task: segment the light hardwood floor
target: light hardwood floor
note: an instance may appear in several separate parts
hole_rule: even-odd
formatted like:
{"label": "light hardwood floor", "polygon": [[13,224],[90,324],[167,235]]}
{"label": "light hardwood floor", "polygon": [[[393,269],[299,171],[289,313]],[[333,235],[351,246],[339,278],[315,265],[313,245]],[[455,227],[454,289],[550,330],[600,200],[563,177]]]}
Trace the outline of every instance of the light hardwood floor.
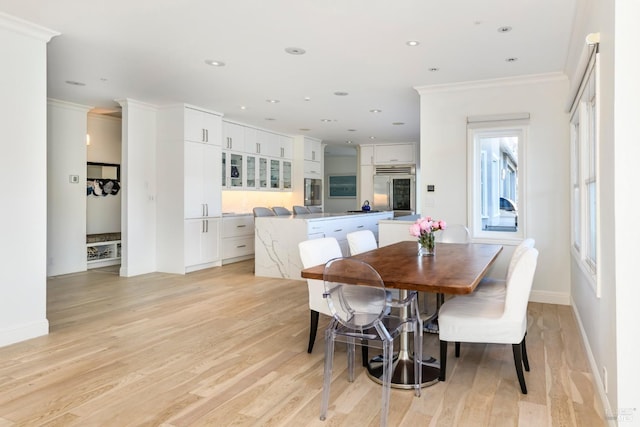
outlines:
{"label": "light hardwood floor", "polygon": [[[253,277],[251,260],[181,276],[156,273],[133,278],[121,278],[105,269],[51,278],[48,282],[48,316],[51,334],[0,349],[0,426],[202,426],[206,425],[271,426],[374,426],[379,424],[380,386],[372,382],[361,369],[354,383],[347,383],[345,347],[337,347],[329,413],[326,422],[318,420],[323,369],[323,330],[328,321],[322,319],[313,354],[306,354],[309,315],[305,282]],[[525,374],[529,395],[520,394],[510,346],[492,345],[462,345],[461,358],[455,359],[451,344],[447,381],[424,389],[420,399],[407,390],[392,390],[389,426],[542,426],[598,426],[605,425],[571,307],[530,303],[528,344],[531,372]],[[425,334],[425,354],[438,355],[437,336]]]}

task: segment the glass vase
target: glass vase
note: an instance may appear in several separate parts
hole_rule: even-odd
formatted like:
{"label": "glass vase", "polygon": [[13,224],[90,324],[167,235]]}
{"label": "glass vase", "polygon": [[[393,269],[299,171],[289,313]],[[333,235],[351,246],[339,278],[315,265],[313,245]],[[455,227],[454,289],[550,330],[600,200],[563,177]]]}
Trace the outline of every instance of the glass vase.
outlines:
{"label": "glass vase", "polygon": [[432,233],[426,233],[421,236],[418,241],[418,256],[435,256],[436,245],[435,238],[435,233],[431,232]]}

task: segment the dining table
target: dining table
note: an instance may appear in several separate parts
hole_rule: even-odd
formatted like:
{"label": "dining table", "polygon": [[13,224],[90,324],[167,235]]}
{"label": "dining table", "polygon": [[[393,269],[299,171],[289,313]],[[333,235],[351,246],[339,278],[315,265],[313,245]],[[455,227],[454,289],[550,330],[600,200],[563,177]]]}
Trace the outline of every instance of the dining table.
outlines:
{"label": "dining table", "polygon": [[[445,243],[437,243],[435,254],[431,256],[419,256],[416,241],[403,241],[352,256],[369,264],[379,273],[386,288],[399,289],[401,299],[406,297],[410,291],[455,295],[471,294],[493,264],[502,250],[502,245],[483,243],[467,243],[463,244]],[[391,387],[408,389],[414,387],[415,381],[414,362],[409,346],[409,330],[401,333],[397,360],[394,355],[394,370],[391,383]],[[422,387],[428,386],[438,382],[440,367],[439,363],[434,357],[422,357]],[[323,280],[324,264],[304,269],[300,272],[303,278]],[[381,363],[374,363],[370,361],[368,365],[368,375],[379,383],[382,372]],[[408,316],[407,310],[403,308],[399,316]],[[347,274],[343,279],[344,283],[352,283]]]}

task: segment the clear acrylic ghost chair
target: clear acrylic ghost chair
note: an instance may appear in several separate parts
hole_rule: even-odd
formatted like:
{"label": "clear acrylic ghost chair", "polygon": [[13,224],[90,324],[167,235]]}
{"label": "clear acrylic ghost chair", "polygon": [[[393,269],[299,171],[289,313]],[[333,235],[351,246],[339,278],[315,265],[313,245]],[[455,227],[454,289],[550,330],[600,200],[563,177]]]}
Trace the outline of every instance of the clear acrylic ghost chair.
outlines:
{"label": "clear acrylic ghost chair", "polygon": [[[302,262],[303,268],[307,268],[326,263],[329,260],[343,256],[340,246],[337,240],[332,237],[308,240],[299,243],[299,254]],[[324,291],[324,285],[322,280],[307,279],[310,315],[310,325],[309,334],[308,353],[312,352],[316,336],[320,313],[329,316],[333,316],[329,308],[326,301],[323,297]]]}
{"label": "clear acrylic ghost chair", "polygon": [[305,214],[309,214],[311,213],[309,209],[308,208],[304,206],[294,205],[293,208],[294,214],[297,215]]}
{"label": "clear acrylic ghost chair", "polygon": [[278,216],[288,216],[292,214],[287,208],[279,206],[274,206],[276,207],[272,207],[273,212]]}
{"label": "clear acrylic ghost chair", "polygon": [[323,208],[320,206],[309,206],[308,209],[310,212],[311,213],[323,213]]}
{"label": "clear acrylic ghost chair", "polygon": [[460,342],[502,344],[511,344],[513,353],[516,371],[522,393],[527,395],[527,390],[522,367],[529,372],[529,365],[526,350],[527,306],[537,263],[538,251],[534,248],[526,248],[517,261],[508,280],[506,291],[502,297],[488,298],[471,298],[464,296],[457,296],[449,300],[442,305],[439,313],[440,365],[440,381],[444,382],[446,377],[447,347],[448,342],[453,341],[455,345],[455,356],[459,358],[460,350]]}
{"label": "clear acrylic ghost chair", "polygon": [[253,209],[253,213],[254,217],[275,216],[275,214],[271,209],[264,207],[254,207]]}
{"label": "clear acrylic ghost chair", "polygon": [[327,415],[331,382],[335,342],[347,342],[347,361],[348,379],[351,383],[354,379],[355,343],[372,347],[382,348],[382,392],[380,425],[386,427],[389,409],[390,389],[393,366],[393,348],[394,340],[400,337],[404,327],[414,334],[414,369],[417,373],[414,387],[415,395],[420,397],[422,344],[421,324],[416,299],[412,299],[411,311],[406,318],[384,314],[387,310],[387,302],[384,282],[374,268],[365,262],[352,258],[340,258],[329,261],[325,266],[324,277],[325,297],[333,317],[325,333],[325,355],[324,380],[320,419],[325,420]]}
{"label": "clear acrylic ghost chair", "polygon": [[479,283],[472,296],[485,297],[499,296],[504,294],[506,290],[506,285],[512,273],[513,269],[519,258],[524,252],[526,248],[533,248],[535,245],[535,240],[531,238],[527,238],[520,243],[514,250],[507,268],[505,279],[497,279],[485,277]]}

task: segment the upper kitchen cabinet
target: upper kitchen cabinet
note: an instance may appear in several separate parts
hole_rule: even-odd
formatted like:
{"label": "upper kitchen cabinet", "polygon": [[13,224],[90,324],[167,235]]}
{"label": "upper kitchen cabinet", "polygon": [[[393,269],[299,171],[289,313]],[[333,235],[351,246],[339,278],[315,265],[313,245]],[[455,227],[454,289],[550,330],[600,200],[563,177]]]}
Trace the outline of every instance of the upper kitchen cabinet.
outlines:
{"label": "upper kitchen cabinet", "polygon": [[304,139],[304,160],[321,162],[322,147],[320,140],[313,139],[306,137]]}
{"label": "upper kitchen cabinet", "polygon": [[374,165],[374,146],[372,145],[360,145],[360,165],[365,166],[369,166]]}
{"label": "upper kitchen cabinet", "polygon": [[253,149],[253,147],[245,148],[246,144],[245,139],[246,141],[245,134],[246,127],[238,124],[226,121],[223,121],[223,133],[222,148],[226,150],[241,152],[243,152],[249,149]]}
{"label": "upper kitchen cabinet", "polygon": [[[415,144],[411,143],[405,144],[378,144],[374,145],[374,162],[376,165],[389,164],[415,164]],[[362,163],[362,156],[361,161]]]}
{"label": "upper kitchen cabinet", "polygon": [[260,130],[257,130],[256,147],[255,153],[265,156],[283,159],[292,159],[293,155],[293,141],[291,137]]}
{"label": "upper kitchen cabinet", "polygon": [[222,126],[221,117],[217,115],[190,107],[184,108],[184,139],[187,141],[206,143],[216,145],[221,145],[221,130]]}

